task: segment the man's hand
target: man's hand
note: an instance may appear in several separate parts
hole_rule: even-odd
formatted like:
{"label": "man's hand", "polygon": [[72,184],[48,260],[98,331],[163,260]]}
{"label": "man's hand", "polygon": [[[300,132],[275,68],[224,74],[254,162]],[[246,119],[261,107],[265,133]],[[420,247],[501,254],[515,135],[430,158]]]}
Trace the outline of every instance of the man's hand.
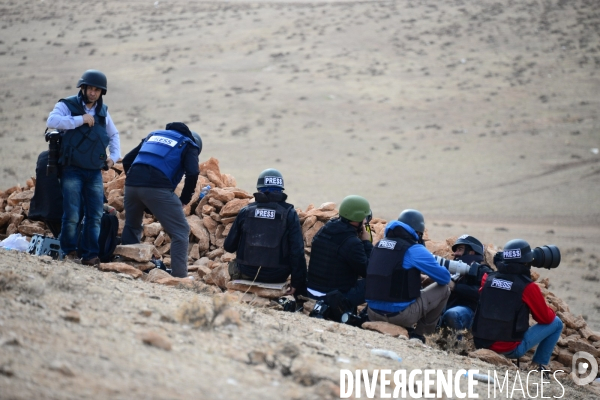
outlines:
{"label": "man's hand", "polygon": [[81,117],[83,117],[83,124],[87,124],[91,127],[93,126],[95,121],[93,116],[92,116],[89,114],[85,114]]}
{"label": "man's hand", "polygon": [[107,165],[109,169],[113,167],[114,165],[114,161],[113,163],[112,159],[108,158],[106,162]]}
{"label": "man's hand", "polygon": [[455,284],[455,282],[451,280],[448,284],[448,287],[451,289],[449,290],[454,290]]}
{"label": "man's hand", "polygon": [[371,237],[369,233],[370,232],[367,232],[364,225],[361,225],[360,239],[363,241],[370,241]]}
{"label": "man's hand", "polygon": [[285,291],[285,295],[294,295],[294,294],[296,290],[294,287],[290,287],[286,293]]}

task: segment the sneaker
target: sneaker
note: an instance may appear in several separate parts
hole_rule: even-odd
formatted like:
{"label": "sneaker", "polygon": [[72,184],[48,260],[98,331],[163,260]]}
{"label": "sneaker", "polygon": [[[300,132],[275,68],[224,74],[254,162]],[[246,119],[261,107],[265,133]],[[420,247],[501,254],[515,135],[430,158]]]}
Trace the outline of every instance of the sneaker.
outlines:
{"label": "sneaker", "polygon": [[69,261],[77,264],[81,264],[81,260],[78,256],[76,251],[72,251],[63,256],[63,261]]}
{"label": "sneaker", "polygon": [[550,367],[539,364],[532,364],[532,367],[535,367],[531,370],[534,371],[539,372],[541,376],[545,379],[549,379],[550,377],[551,370]]}
{"label": "sneaker", "polygon": [[409,340],[416,339],[420,341],[424,344],[426,344],[426,338],[422,335],[415,333],[413,329],[412,331],[409,331]]}
{"label": "sneaker", "polygon": [[84,265],[93,266],[99,266],[100,262],[100,260],[98,257],[94,257],[94,258],[87,260],[83,260],[80,262]]}

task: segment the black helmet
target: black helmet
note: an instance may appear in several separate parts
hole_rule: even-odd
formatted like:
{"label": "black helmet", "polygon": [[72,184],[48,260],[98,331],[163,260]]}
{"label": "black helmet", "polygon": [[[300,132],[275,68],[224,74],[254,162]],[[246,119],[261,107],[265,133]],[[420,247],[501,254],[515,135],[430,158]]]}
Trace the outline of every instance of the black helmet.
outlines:
{"label": "black helmet", "polygon": [[405,223],[418,233],[423,233],[425,230],[425,225],[424,218],[421,212],[417,210],[413,209],[406,209],[400,213],[399,218],[398,216],[398,221]]}
{"label": "black helmet", "polygon": [[464,245],[469,246],[471,250],[480,255],[483,256],[483,252],[484,248],[482,243],[477,239],[467,234],[463,234],[465,235],[460,236],[452,247],[452,251],[455,251],[458,245]]}
{"label": "black helmet", "polygon": [[513,239],[505,244],[504,249],[502,254],[504,262],[514,262],[524,264],[530,263],[533,259],[533,253],[529,244],[529,243],[522,239]]}
{"label": "black helmet", "polygon": [[107,91],[107,79],[104,73],[100,71],[96,70],[86,70],[83,74],[79,80],[77,86],[78,88],[84,85],[96,87],[102,89],[102,94],[105,95]]}
{"label": "black helmet", "polygon": [[284,183],[282,175],[277,169],[270,168],[261,172],[258,178],[257,183],[257,189],[272,187],[276,187],[280,188],[284,191]]}
{"label": "black helmet", "polygon": [[203,151],[202,150],[202,142],[201,138],[197,132],[191,131],[193,137],[196,144],[199,148],[199,152]]}

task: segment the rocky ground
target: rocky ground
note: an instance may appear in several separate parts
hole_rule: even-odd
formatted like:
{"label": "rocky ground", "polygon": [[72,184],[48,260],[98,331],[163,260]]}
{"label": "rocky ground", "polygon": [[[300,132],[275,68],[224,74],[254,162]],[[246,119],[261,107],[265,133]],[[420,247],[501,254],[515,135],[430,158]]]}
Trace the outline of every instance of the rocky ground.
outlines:
{"label": "rocky ground", "polygon": [[[223,295],[132,280],[128,275],[99,272],[93,268],[55,261],[12,251],[0,250],[0,385],[2,399],[180,399],[199,398],[212,399],[240,397],[252,399],[315,399],[340,398],[340,370],[407,369],[477,369],[484,374],[496,370],[498,376],[514,376],[514,369],[506,373],[506,366],[496,366],[432,346],[336,323],[310,318],[301,313],[290,313],[264,307],[254,307]],[[575,386],[568,378],[545,386],[545,395],[559,397],[573,399],[598,398],[593,388]],[[373,348],[392,350],[403,359],[399,362],[370,354]],[[487,386],[481,382],[474,388],[481,398],[487,398]],[[498,393],[496,398],[524,398],[519,391],[512,393],[512,386],[508,395]],[[466,390],[467,379],[461,379],[461,390]]]}

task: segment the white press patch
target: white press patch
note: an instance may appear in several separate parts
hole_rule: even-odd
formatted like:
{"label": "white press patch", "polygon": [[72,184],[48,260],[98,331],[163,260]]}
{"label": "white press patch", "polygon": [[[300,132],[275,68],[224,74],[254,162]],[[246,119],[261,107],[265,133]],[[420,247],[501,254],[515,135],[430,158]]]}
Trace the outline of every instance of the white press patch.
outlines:
{"label": "white press patch", "polygon": [[521,258],[521,250],[519,249],[515,249],[513,250],[505,250],[503,253],[503,258],[506,259],[516,259]]}
{"label": "white press patch", "polygon": [[167,145],[171,147],[175,147],[177,145],[177,141],[173,140],[169,138],[155,135],[149,138],[147,142],[150,143],[150,142],[154,142],[163,144]]}
{"label": "white press patch", "polygon": [[393,250],[396,247],[394,246],[398,243],[396,241],[388,240],[381,240],[378,245],[379,248],[384,248]]}
{"label": "white press patch", "polygon": [[257,209],[259,208],[255,209],[255,215],[253,215],[257,218],[274,219],[276,214],[275,210],[269,209]]}
{"label": "white press patch", "polygon": [[513,282],[505,280],[499,279],[494,278],[492,282],[491,287],[506,290],[511,290],[511,289]]}
{"label": "white press patch", "polygon": [[264,185],[283,186],[283,179],[282,177],[272,176],[265,176],[264,179]]}
{"label": "white press patch", "polygon": [[461,236],[457,239],[465,239],[469,237],[469,236],[470,235],[466,234]]}

